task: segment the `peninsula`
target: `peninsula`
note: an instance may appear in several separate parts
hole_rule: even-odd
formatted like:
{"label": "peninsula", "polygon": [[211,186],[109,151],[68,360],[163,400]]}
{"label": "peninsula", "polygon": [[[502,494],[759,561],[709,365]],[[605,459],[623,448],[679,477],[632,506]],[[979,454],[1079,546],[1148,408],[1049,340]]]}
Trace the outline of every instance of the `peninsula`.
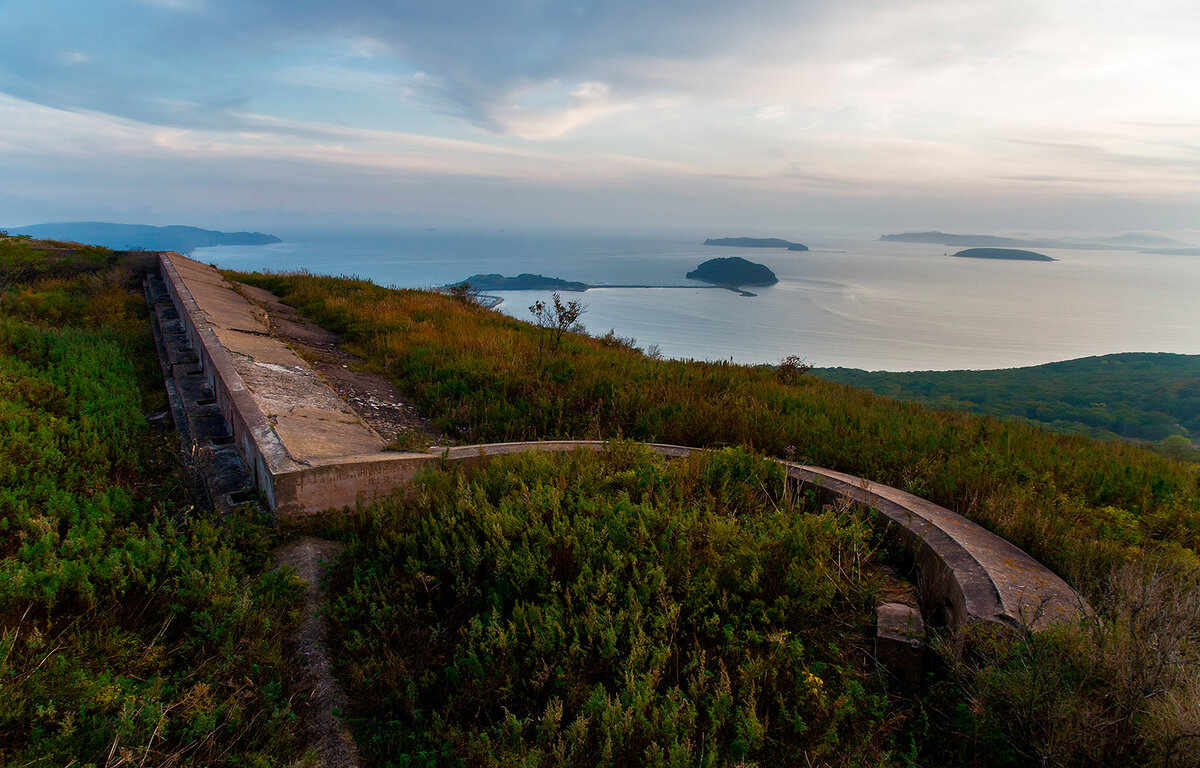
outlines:
{"label": "peninsula", "polygon": [[[704,280],[713,284],[705,286],[670,284],[592,284],[535,274],[523,273],[514,277],[508,277],[495,273],[474,275],[458,282],[441,286],[444,291],[467,284],[473,291],[574,291],[582,292],[594,289],[681,289],[714,288],[730,290],[748,296],[756,295],[739,289],[740,285],[767,285],[778,282],[773,273],[764,266],[735,257],[730,259],[714,259],[701,265],[697,270],[688,273],[687,277]],[[711,281],[698,275],[699,271],[714,262],[739,262],[752,268],[759,268],[765,272],[746,271],[734,266],[727,276],[718,270]],[[497,305],[501,300],[493,296]]]}
{"label": "peninsula", "polygon": [[986,259],[1031,261],[1052,262],[1058,260],[1047,255],[1031,251],[1018,249],[984,247],[986,248],[972,248],[960,251],[952,255],[956,257]]}
{"label": "peninsula", "polygon": [[686,277],[722,286],[739,288],[743,286],[763,286],[772,285],[778,282],[776,275],[765,265],[748,261],[740,257],[728,257],[711,259],[702,263],[694,270],[687,273]]}
{"label": "peninsula", "polygon": [[506,277],[496,273],[472,275],[462,282],[468,283],[473,290],[539,290],[562,291],[585,291],[591,286],[581,282],[564,280],[559,278],[548,277],[538,274],[523,273],[513,277]]}
{"label": "peninsula", "polygon": [[188,226],[167,226],[163,227],[102,222],[57,222],[11,228],[10,232],[42,239],[56,239],[95,245],[117,250],[173,251],[188,254],[201,247],[244,245],[263,245],[283,242],[278,236],[256,232],[224,232]]}
{"label": "peninsula", "polygon": [[809,250],[807,246],[800,243],[796,243],[778,238],[763,238],[738,237],[734,238],[710,238],[705,240],[703,244],[707,246],[719,246],[753,248],[776,248],[797,251],[805,251]]}

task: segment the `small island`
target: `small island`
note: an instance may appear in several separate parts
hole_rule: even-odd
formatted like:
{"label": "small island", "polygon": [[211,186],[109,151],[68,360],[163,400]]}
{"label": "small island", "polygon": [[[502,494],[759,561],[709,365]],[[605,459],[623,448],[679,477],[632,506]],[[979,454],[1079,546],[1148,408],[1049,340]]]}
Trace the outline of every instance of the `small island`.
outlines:
{"label": "small island", "polygon": [[707,246],[719,246],[753,248],[776,248],[794,251],[805,251],[809,250],[807,246],[778,238],[763,238],[738,237],[734,238],[710,238],[705,240],[703,244]]}
{"label": "small island", "polygon": [[484,291],[491,290],[499,291],[506,290],[586,291],[591,286],[581,282],[569,281],[558,278],[548,277],[538,274],[523,273],[513,277],[506,277],[496,273],[489,274],[477,274],[467,278],[464,282],[470,285],[471,289]]}
{"label": "small island", "polygon": [[772,285],[778,282],[776,275],[765,265],[748,261],[740,257],[728,257],[711,259],[702,263],[694,270],[687,273],[687,278],[706,282],[725,287],[738,288],[742,286],[763,286]]}
{"label": "small island", "polygon": [[1044,254],[1026,250],[1003,248],[970,248],[953,254],[954,257],[1007,260],[1053,262],[1058,260]]}

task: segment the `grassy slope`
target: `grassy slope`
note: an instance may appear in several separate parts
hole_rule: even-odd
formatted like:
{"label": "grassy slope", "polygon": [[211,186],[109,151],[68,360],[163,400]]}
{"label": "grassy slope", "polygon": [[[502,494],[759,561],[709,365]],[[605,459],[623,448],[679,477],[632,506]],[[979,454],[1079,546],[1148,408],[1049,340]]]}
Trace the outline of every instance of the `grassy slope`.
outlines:
{"label": "grassy slope", "polygon": [[389,290],[359,281],[303,275],[242,277],[277,291],[311,317],[343,334],[347,344],[388,374],[443,428],[469,442],[563,437],[594,438],[621,437],[702,446],[744,444],[775,456],[786,456],[866,476],[925,496],[979,520],[1084,586],[1149,546],[1195,551],[1200,543],[1200,470],[1127,444],[1103,444],[1081,437],[1050,434],[1028,425],[928,409],[806,376],[783,382],[773,370],[723,364],[652,360],[616,341],[566,334],[558,346],[546,332],[497,313],[470,307],[439,294]]}
{"label": "grassy slope", "polygon": [[174,476],[174,441],[149,434],[143,415],[143,391],[155,406],[165,400],[143,301],[128,289],[129,259],[100,249],[42,250],[55,245],[0,238],[0,380],[0,693],[0,765],[134,764],[264,764],[296,752],[293,719],[282,686],[282,641],[298,596],[295,578],[265,569],[269,531],[251,519],[208,520],[184,505]]}
{"label": "grassy slope", "polygon": [[1158,442],[1174,434],[1200,440],[1200,356],[1159,353],[1127,353],[1080,359],[1025,368],[979,371],[875,372],[838,368],[813,370],[813,374],[831,381],[866,388],[885,395],[914,400],[933,407],[1004,417],[1015,417],[1059,431],[1081,433],[1103,438],[1120,437]]}
{"label": "grassy slope", "polygon": [[[809,765],[815,752],[837,765],[1177,765],[1200,759],[1195,712],[1200,596],[1195,567],[1200,528],[1199,470],[1127,444],[1107,444],[975,416],[935,411],[816,379],[763,368],[650,360],[617,339],[554,334],[437,294],[387,290],[359,281],[287,275],[248,278],[281,294],[395,379],[429,415],[465,440],[619,436],[700,445],[742,444],[867,475],[932,498],[977,518],[1060,570],[1091,595],[1098,612],[1079,626],[1045,633],[977,632],[970,643],[938,646],[940,662],[920,692],[879,694],[884,680],[861,668],[838,674],[838,699],[853,703],[842,721],[812,710],[814,732],[790,731],[777,715],[812,706],[802,684],[770,701],[753,682],[716,709],[741,721],[675,716],[714,709],[714,701],[645,665],[636,641],[598,663],[577,664],[601,648],[607,620],[588,613],[556,613],[578,586],[589,605],[644,606],[639,569],[626,569],[620,597],[573,578],[634,558],[651,574],[664,562],[699,561],[674,575],[674,584],[707,580],[705,559],[677,556],[695,532],[654,535],[675,517],[646,511],[644,533],[610,551],[584,536],[617,505],[637,504],[647,486],[624,472],[608,478],[564,467],[561,458],[516,459],[469,483],[445,473],[426,478],[414,501],[364,510],[336,586],[342,597],[334,612],[348,686],[372,705],[356,726],[368,755],[377,765],[638,765],[648,762],[702,764],[697,745],[707,744],[720,762]],[[616,638],[644,632],[650,648],[688,665],[696,646],[676,647],[654,634],[663,617],[652,611],[624,617]],[[702,599],[716,599],[716,620],[732,625],[756,611],[726,587]],[[832,621],[828,637],[836,648],[853,647],[854,625]],[[840,570],[826,581],[852,595],[856,582]],[[772,669],[804,683],[796,664],[774,659]],[[728,571],[757,578],[766,571],[744,560]],[[796,574],[802,580],[826,567],[817,556]],[[663,605],[687,604],[687,589],[660,597]],[[752,654],[740,657],[750,669],[761,662]],[[796,631],[805,624],[791,617],[783,626]]]}

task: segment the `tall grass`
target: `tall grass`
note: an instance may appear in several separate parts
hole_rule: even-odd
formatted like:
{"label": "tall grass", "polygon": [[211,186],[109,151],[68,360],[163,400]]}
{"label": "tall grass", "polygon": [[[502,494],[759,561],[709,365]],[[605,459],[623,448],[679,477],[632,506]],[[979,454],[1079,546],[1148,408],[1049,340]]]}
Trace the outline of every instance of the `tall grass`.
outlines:
{"label": "tall grass", "polygon": [[[0,765],[229,765],[264,765],[296,751],[295,724],[283,685],[282,643],[299,595],[293,576],[268,570],[269,530],[253,518],[209,519],[186,504],[173,473],[174,443],[147,430],[142,392],[163,389],[144,308],[129,281],[139,265],[87,249],[77,259],[68,245],[46,253],[25,253],[13,266],[2,259],[37,246],[0,239],[0,260],[15,278],[0,294]],[[53,265],[53,269],[29,269],[25,263]]]}

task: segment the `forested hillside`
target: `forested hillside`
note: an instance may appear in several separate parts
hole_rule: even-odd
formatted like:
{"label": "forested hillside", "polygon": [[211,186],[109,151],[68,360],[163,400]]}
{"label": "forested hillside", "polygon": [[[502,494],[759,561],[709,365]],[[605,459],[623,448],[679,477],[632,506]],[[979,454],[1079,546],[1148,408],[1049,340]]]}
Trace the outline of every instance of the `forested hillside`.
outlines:
{"label": "forested hillside", "polygon": [[1025,368],[974,371],[874,372],[841,368],[814,369],[811,373],[831,381],[866,388],[878,393],[919,402],[935,408],[1022,419],[1058,431],[1110,439],[1118,437],[1155,442],[1177,435],[1200,442],[1200,356],[1159,353],[1127,353],[1079,359]]}

